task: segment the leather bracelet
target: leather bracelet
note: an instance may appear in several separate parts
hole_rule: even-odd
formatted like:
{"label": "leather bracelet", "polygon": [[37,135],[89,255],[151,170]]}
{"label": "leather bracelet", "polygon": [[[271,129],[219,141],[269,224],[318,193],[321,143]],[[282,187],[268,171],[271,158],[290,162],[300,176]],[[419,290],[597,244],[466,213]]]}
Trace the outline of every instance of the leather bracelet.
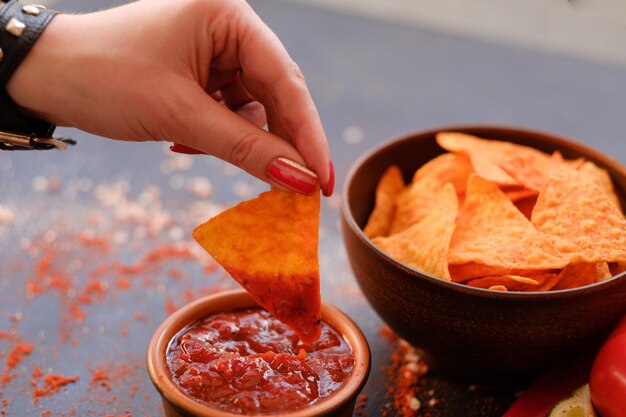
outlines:
{"label": "leather bracelet", "polygon": [[6,85],[9,80],[50,21],[58,13],[39,5],[22,5],[16,0],[11,0],[0,7],[0,149],[11,150],[37,149],[41,150],[57,148],[65,149],[73,141],[62,138],[52,138],[55,126],[42,120],[26,116],[22,114],[19,107],[11,98],[6,90]]}

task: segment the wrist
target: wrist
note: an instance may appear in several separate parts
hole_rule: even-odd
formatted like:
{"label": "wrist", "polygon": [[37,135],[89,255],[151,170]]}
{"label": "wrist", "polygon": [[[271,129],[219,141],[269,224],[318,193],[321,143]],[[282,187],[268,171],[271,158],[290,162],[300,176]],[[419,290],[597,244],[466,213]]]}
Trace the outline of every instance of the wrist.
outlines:
{"label": "wrist", "polygon": [[46,121],[34,118],[22,112],[19,106],[9,94],[8,83],[19,68],[50,21],[55,16],[55,12],[46,10],[44,6],[27,5],[23,6],[16,1],[9,1],[0,8],[0,74],[0,148],[5,149],[48,149],[52,147],[63,147],[61,142],[56,141],[51,137],[55,127]]}

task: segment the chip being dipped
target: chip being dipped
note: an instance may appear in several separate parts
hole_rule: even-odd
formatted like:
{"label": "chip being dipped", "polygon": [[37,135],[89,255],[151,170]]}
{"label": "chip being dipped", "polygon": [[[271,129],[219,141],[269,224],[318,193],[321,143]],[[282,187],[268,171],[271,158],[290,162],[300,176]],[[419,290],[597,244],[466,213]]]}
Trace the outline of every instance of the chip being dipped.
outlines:
{"label": "chip being dipped", "polygon": [[320,197],[319,192],[306,196],[277,189],[272,189],[251,200],[243,202],[223,212],[193,230],[193,237],[238,283],[250,293],[259,305],[266,309],[278,319],[293,329],[304,342],[311,343],[320,337],[320,313],[321,303],[318,254]]}

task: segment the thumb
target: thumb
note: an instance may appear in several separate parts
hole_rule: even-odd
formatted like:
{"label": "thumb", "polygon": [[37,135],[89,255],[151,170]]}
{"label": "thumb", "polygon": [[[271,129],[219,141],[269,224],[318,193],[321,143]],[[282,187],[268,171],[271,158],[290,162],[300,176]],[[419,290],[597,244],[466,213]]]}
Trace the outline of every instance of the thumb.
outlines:
{"label": "thumb", "polygon": [[293,145],[277,136],[261,128],[215,101],[199,88],[188,96],[191,110],[182,122],[183,126],[173,126],[176,136],[176,145],[172,146],[173,151],[185,153],[199,153],[194,150],[219,158],[241,168],[250,174],[274,186],[303,194],[310,194],[318,189],[318,177],[314,172],[306,167],[303,159]]}

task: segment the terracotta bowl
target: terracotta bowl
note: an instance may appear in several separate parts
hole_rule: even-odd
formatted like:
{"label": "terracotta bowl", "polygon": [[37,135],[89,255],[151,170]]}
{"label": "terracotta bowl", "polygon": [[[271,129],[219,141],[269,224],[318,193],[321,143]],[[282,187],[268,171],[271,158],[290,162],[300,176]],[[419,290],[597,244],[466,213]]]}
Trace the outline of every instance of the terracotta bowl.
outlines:
{"label": "terracotta bowl", "polygon": [[407,182],[421,165],[445,151],[436,144],[435,136],[438,131],[458,131],[489,139],[504,140],[529,146],[548,152],[558,150],[567,158],[585,157],[609,171],[623,206],[626,199],[626,169],[607,156],[562,137],[521,129],[483,126],[445,128],[415,133],[387,142],[363,156],[354,164],[347,177],[343,191],[342,230],[349,260],[359,284],[370,303],[382,318],[397,334],[425,352],[430,358],[432,367],[445,373],[493,376],[532,372],[546,367],[596,344],[626,311],[626,277],[624,273],[596,284],[575,289],[533,293],[500,292],[476,288],[435,278],[405,265],[382,252],[365,236],[362,230],[374,205],[375,187],[384,170],[393,163],[400,167]]}
{"label": "terracotta bowl", "polygon": [[[185,306],[168,317],[156,330],[149,344],[147,354],[147,366],[150,378],[161,395],[166,417],[241,417],[241,414],[228,413],[208,407],[183,393],[173,381],[166,362],[166,352],[172,338],[183,328],[201,318],[213,313],[258,306],[246,291],[236,290],[223,292],[200,299]],[[322,320],[338,331],[352,348],[355,360],[353,373],[339,390],[308,407],[290,412],[271,414],[271,416],[280,417],[351,416],[358,395],[367,381],[370,367],[370,353],[368,343],[357,325],[344,313],[332,306],[323,303],[321,312]]]}

